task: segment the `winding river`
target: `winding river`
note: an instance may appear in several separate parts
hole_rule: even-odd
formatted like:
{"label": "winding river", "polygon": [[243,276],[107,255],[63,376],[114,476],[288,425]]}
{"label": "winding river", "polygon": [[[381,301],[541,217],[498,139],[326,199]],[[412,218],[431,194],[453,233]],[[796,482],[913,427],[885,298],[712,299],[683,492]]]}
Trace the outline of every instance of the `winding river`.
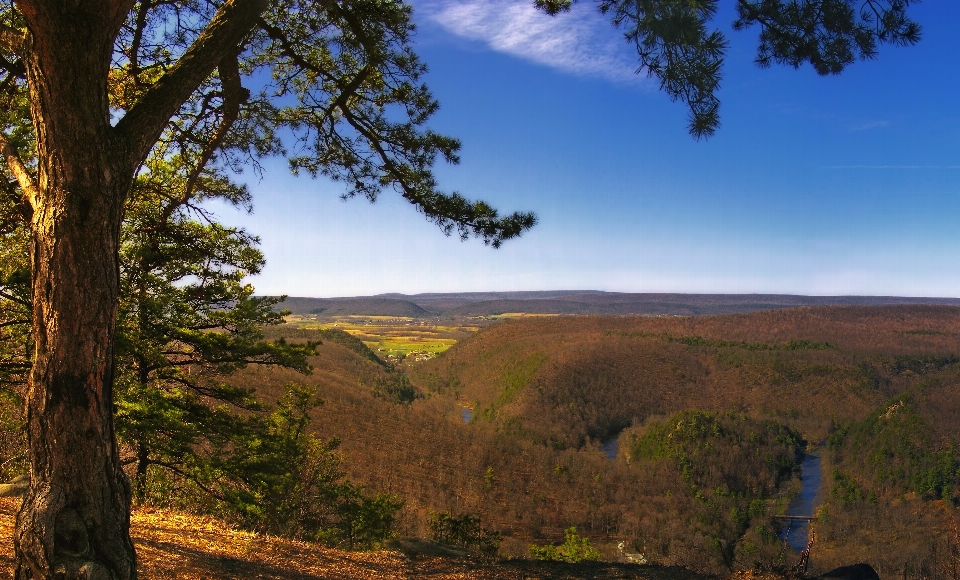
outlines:
{"label": "winding river", "polygon": [[[788,506],[786,516],[814,516],[814,501],[818,493],[822,474],[820,455],[804,454],[801,466],[801,480],[802,486],[801,490],[791,501]],[[799,552],[806,548],[808,541],[809,523],[804,521],[793,521],[785,538],[791,548]]]}
{"label": "winding river", "polygon": [[[791,516],[814,516],[814,501],[818,493],[822,477],[821,456],[812,454],[804,454],[801,466],[801,490],[788,504],[786,515]],[[786,537],[781,536],[790,546],[794,550],[799,552],[804,550],[808,544],[809,523],[805,521],[793,521],[785,530]],[[600,446],[600,450],[612,461],[616,458],[619,448],[619,439],[615,437]],[[461,406],[462,419],[464,424],[469,423],[473,416],[472,410]]]}
{"label": "winding river", "polygon": [[606,455],[608,459],[613,460],[615,459],[618,453],[619,447],[619,439],[616,437],[606,442],[600,446],[600,450]]}

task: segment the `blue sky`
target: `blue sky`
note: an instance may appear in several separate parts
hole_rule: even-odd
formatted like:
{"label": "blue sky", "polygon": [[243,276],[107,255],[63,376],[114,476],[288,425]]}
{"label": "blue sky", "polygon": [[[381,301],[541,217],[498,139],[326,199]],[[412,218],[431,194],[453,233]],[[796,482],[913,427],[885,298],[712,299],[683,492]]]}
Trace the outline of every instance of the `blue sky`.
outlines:
{"label": "blue sky", "polygon": [[636,64],[630,45],[583,0],[573,12],[553,19],[532,10],[532,0],[415,0],[416,48],[431,70],[426,80],[442,105],[430,127],[462,139],[461,165],[437,168],[441,187],[488,201],[503,212],[535,210],[541,222],[522,238],[496,249],[446,236],[389,191],[374,206],[361,199],[341,202],[337,184],[290,176],[283,161],[269,162],[263,180],[250,180],[256,210],[250,217],[219,209],[223,221],[243,226],[260,236],[268,265],[253,281],[259,293],[318,297],[427,292],[586,289],[631,292],[761,293],[960,296],[960,89],[955,60],[960,53],[959,2],[930,0],[910,9],[924,29],[922,42],[910,48],[883,47],[877,60],[856,63],[839,76],[819,77],[808,67],[759,69],[753,64],[758,30],[731,31],[733,0],[726,0],[716,21],[731,42],[720,93],[722,124],[714,138],[697,142],[687,134],[685,105],[671,102],[650,79],[633,74]]}

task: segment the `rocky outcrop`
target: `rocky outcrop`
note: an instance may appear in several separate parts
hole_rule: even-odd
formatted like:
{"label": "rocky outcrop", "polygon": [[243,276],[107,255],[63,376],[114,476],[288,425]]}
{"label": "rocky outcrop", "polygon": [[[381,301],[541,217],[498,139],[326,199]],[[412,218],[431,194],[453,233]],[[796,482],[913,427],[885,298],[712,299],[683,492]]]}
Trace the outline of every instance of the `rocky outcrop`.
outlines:
{"label": "rocky outcrop", "polygon": [[852,565],[844,566],[836,568],[817,577],[825,579],[860,580],[879,580],[879,576],[871,565],[864,563],[860,563]]}
{"label": "rocky outcrop", "polygon": [[22,475],[17,477],[8,483],[4,484],[0,484],[0,497],[19,497],[25,495],[25,494],[29,487],[29,476],[25,475]]}
{"label": "rocky outcrop", "polygon": [[469,554],[467,550],[460,548],[442,545],[432,541],[413,537],[401,537],[393,539],[387,541],[384,546],[385,548],[398,551],[409,557],[425,556],[430,557],[449,557],[460,558],[465,557]]}

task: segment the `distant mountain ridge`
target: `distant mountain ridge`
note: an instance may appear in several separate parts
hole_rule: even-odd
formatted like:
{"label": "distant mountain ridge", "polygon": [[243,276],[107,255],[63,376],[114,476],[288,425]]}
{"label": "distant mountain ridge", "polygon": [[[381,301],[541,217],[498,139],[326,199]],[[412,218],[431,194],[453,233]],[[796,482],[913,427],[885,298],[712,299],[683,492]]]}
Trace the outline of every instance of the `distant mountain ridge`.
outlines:
{"label": "distant mountain ridge", "polygon": [[584,290],[567,291],[474,292],[466,293],[429,293],[410,295],[393,293],[362,297],[316,298],[290,297],[281,305],[296,314],[317,314],[323,316],[365,315],[370,316],[436,317],[491,316],[507,313],[550,314],[635,315],[703,315],[747,312],[807,306],[866,305],[870,306],[922,304],[960,306],[960,298],[905,297],[891,296],[818,296],[762,294],[621,293]]}
{"label": "distant mountain ridge", "polygon": [[323,316],[341,316],[356,315],[409,317],[416,318],[429,317],[431,313],[411,301],[399,299],[376,297],[343,298],[327,299],[289,297],[280,305],[296,314],[317,314]]}

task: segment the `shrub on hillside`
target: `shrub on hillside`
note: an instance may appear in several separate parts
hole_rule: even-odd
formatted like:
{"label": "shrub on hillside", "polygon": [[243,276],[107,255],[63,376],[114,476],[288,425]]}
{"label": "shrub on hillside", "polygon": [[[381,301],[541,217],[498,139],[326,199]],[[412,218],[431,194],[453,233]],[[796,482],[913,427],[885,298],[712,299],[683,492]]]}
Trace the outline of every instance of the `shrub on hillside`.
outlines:
{"label": "shrub on hillside", "polygon": [[565,541],[559,545],[547,545],[543,546],[529,545],[529,554],[537,560],[545,560],[562,561],[570,563],[575,563],[583,561],[600,561],[600,553],[590,545],[589,538],[581,537],[576,534],[576,527],[571,527],[565,530]]}
{"label": "shrub on hillside", "polygon": [[483,527],[479,516],[467,514],[457,518],[448,512],[430,512],[430,527],[433,541],[446,545],[465,548],[478,553],[486,557],[496,557],[502,539],[500,533]]}
{"label": "shrub on hillside", "polygon": [[248,440],[226,452],[215,466],[217,489],[225,507],[233,512],[244,526],[267,533],[300,539],[317,540],[349,549],[374,547],[392,534],[395,515],[404,503],[395,496],[379,494],[372,496],[365,495],[361,487],[345,479],[340,467],[341,459],[336,452],[340,441],[335,439],[324,441],[307,432],[310,421],[309,410],[316,406],[315,389],[291,384],[273,412],[259,421],[260,428],[250,432]]}
{"label": "shrub on hillside", "polygon": [[228,445],[205,454],[202,461],[193,461],[187,470],[149,469],[142,484],[142,502],[222,516],[245,528],[268,534],[323,543],[348,549],[375,548],[394,533],[396,514],[404,504],[396,495],[367,494],[362,487],[346,479],[341,464],[338,439],[323,440],[308,432],[310,410],[316,407],[315,388],[287,385],[281,398],[271,413],[237,418],[237,429]]}
{"label": "shrub on hillside", "polygon": [[385,540],[393,536],[397,513],[403,506],[403,501],[393,494],[378,494],[371,496],[364,494],[362,487],[348,481],[341,484],[336,492],[331,511],[335,516],[335,520],[326,527],[318,530],[315,535],[316,539],[329,545],[343,547],[350,549],[371,549],[380,547]]}

